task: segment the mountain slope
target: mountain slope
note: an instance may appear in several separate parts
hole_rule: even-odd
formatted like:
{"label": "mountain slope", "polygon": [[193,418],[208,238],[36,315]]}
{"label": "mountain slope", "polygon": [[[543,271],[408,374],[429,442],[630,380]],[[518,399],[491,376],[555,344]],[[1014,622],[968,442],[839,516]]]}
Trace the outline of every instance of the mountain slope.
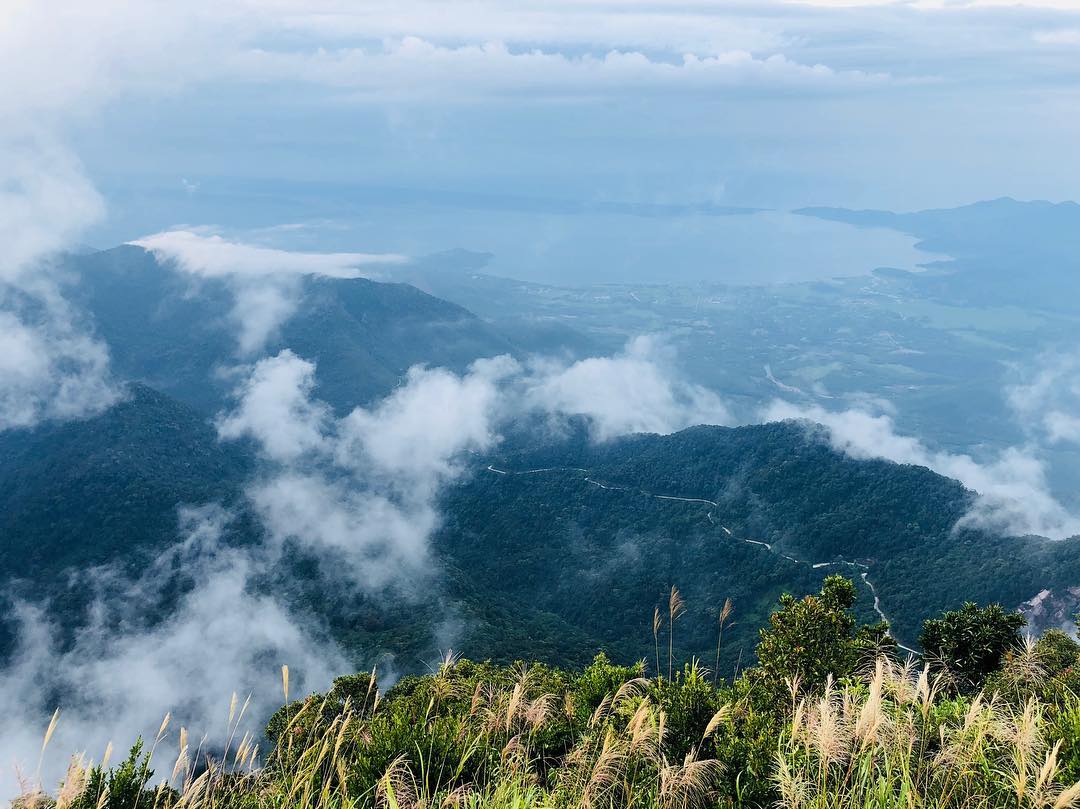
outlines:
{"label": "mountain slope", "polygon": [[[289,554],[282,567],[257,584],[323,625],[361,661],[389,653],[399,670],[416,671],[440,649],[450,645],[471,657],[581,663],[601,647],[622,661],[653,656],[652,612],[677,584],[690,609],[677,624],[674,642],[681,655],[714,659],[717,615],[726,597],[735,601],[737,624],[728,631],[722,663],[725,673],[750,660],[757,634],[781,592],[813,592],[830,572],[851,576],[860,585],[860,618],[875,621],[874,596],[902,642],[914,645],[923,618],[969,599],[1015,607],[1046,588],[1065,598],[1080,581],[1080,539],[1057,543],[954,528],[975,497],[957,483],[923,468],[849,459],[831,450],[807,424],[777,423],[739,428],[697,427],[669,436],[637,435],[596,445],[580,424],[559,440],[529,424],[510,434],[499,457],[484,460],[441,498],[442,525],[431,544],[439,564],[430,582],[405,600],[329,590],[314,562]],[[137,384],[126,400],[94,419],[0,435],[0,577],[32,577],[24,584],[39,595],[61,594],[53,616],[75,627],[90,595],[67,591],[63,572],[116,561],[120,574],[134,576],[146,560],[177,540],[177,505],[221,502],[239,514],[232,541],[259,542],[257,525],[244,519],[243,487],[257,469],[243,446],[219,443],[212,425],[200,412]]]}
{"label": "mountain slope", "polygon": [[0,433],[0,538],[5,552],[0,557],[0,577],[30,575],[44,583],[64,570],[115,561],[135,564],[176,541],[178,505],[234,500],[252,463],[238,449],[218,443],[214,427],[200,413],[145,386],[131,385],[126,399],[94,419],[42,426],[33,431],[20,430]]}
{"label": "mountain slope", "polygon": [[446,497],[447,524],[437,543],[441,553],[492,592],[553,612],[577,628],[602,638],[611,649],[633,657],[650,654],[652,606],[665,604],[669,586],[678,585],[692,608],[677,630],[688,650],[707,658],[715,640],[715,617],[726,596],[733,597],[740,619],[729,654],[747,653],[779,590],[807,593],[828,573],[842,573],[860,581],[863,619],[874,620],[872,585],[900,641],[914,645],[922,619],[968,600],[999,601],[1013,608],[1045,587],[1060,589],[1080,583],[1080,540],[1055,543],[1035,538],[1011,538],[955,527],[974,499],[959,483],[922,468],[877,461],[856,461],[838,454],[800,423],[777,423],[741,428],[698,427],[669,436],[642,435],[598,445],[580,441],[507,453],[492,464],[497,471],[479,467],[473,479]]}
{"label": "mountain slope", "polygon": [[[410,366],[421,362],[461,370],[477,357],[527,351],[465,309],[404,284],[381,283],[363,279],[307,278],[299,283],[297,308],[265,348],[270,354],[286,347],[318,363],[319,396],[342,409],[369,401],[391,390]],[[126,245],[89,255],[68,257],[71,269],[79,275],[72,298],[92,316],[96,329],[110,347],[114,371],[122,378],[141,381],[208,413],[221,407],[230,385],[218,369],[240,361],[233,319],[233,293],[223,279],[195,279],[157,263],[152,254],[139,247]]]}

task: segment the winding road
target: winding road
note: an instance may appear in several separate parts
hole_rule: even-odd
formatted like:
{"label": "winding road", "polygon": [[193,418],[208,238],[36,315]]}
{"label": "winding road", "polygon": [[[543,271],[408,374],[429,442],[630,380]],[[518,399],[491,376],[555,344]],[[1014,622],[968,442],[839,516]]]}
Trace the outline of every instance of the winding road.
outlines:
{"label": "winding road", "polygon": [[[795,564],[810,566],[813,570],[828,567],[847,567],[859,570],[861,579],[873,595],[873,608],[883,621],[892,625],[881,606],[879,597],[875,586],[868,576],[869,568],[866,564],[841,558],[833,561],[813,562],[799,559],[776,550],[773,545],[764,541],[736,536],[728,527],[716,522],[712,509],[720,509],[720,503],[702,498],[658,494],[630,487],[609,485],[589,476],[589,470],[572,467],[550,467],[515,471],[501,469],[489,464],[485,471],[504,476],[522,476],[543,473],[566,472],[582,473],[584,482],[607,491],[624,491],[659,500],[676,501],[712,507],[705,514],[710,524],[717,525],[731,539],[760,547]],[[889,635],[900,649],[915,655],[921,655],[919,651],[903,644],[890,631]]]}

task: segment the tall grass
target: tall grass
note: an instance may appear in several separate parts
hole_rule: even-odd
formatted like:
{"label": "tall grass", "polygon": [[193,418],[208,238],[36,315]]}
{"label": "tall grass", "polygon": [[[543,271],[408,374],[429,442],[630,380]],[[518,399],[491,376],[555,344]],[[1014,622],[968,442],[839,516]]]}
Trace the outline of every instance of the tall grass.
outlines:
{"label": "tall grass", "polygon": [[[148,776],[159,743],[168,732],[168,717],[143,760],[138,754],[113,772],[75,758],[53,800],[37,789],[20,798],[19,805],[70,809],[315,809],[543,809],[549,808],[699,809],[745,805],[721,790],[724,765],[714,755],[716,738],[733,733],[747,708],[733,692],[723,692],[720,708],[703,718],[689,749],[677,749],[672,732],[673,718],[665,708],[683,690],[707,684],[707,673],[690,665],[672,683],[625,676],[602,695],[588,713],[579,689],[543,690],[559,678],[523,665],[512,669],[489,669],[499,676],[461,676],[476,664],[448,661],[436,674],[419,680],[409,696],[417,711],[410,726],[396,698],[382,699],[374,683],[337,703],[331,694],[286,704],[286,722],[262,765],[255,736],[239,731],[247,705],[232,699],[226,746],[215,758],[189,748],[186,729],[178,730],[179,755],[155,785]],[[1080,713],[1075,697],[1055,707],[1032,696],[1018,703],[990,695],[955,697],[927,669],[881,657],[868,675],[806,695],[793,683],[786,724],[777,740],[772,782],[779,805],[793,809],[1054,808],[1080,806],[1080,784],[1065,783],[1061,766],[1062,732]]]}
{"label": "tall grass", "polygon": [[941,680],[930,677],[928,667],[918,671],[881,657],[867,681],[836,687],[830,682],[822,694],[796,702],[786,738],[778,753],[775,777],[783,805],[795,809],[938,807],[1052,807],[1059,809],[1080,805],[1080,784],[1062,784],[1058,758],[1063,739],[1051,737],[1046,705],[1033,697],[1018,705],[982,693],[967,699],[945,697]]}

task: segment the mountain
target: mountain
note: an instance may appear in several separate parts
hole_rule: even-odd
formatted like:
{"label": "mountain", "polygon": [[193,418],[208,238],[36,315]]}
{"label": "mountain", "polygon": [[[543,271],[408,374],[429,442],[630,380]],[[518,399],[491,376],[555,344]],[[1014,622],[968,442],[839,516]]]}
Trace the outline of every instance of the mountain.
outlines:
{"label": "mountain", "polygon": [[178,505],[235,501],[241,481],[251,472],[252,461],[234,447],[219,443],[213,426],[199,412],[148,387],[131,384],[125,399],[95,418],[0,433],[0,533],[5,551],[0,558],[0,578],[28,574],[45,583],[65,570],[125,560],[133,566],[176,541]]}
{"label": "mountain", "polygon": [[1063,593],[1080,582],[1080,539],[1061,542],[998,535],[956,525],[973,503],[974,493],[928,469],[879,461],[858,461],[834,452],[809,424],[787,422],[737,428],[697,427],[670,436],[640,435],[599,445],[575,438],[558,444],[512,449],[486,466],[445,498],[446,524],[436,544],[442,554],[488,592],[552,612],[569,625],[600,638],[607,649],[627,659],[650,655],[652,609],[665,604],[670,585],[678,585],[691,609],[678,631],[684,649],[708,659],[715,642],[715,618],[726,596],[732,598],[740,619],[728,646],[731,659],[750,654],[757,633],[780,592],[810,593],[827,573],[844,573],[860,583],[862,619],[876,620],[875,596],[901,642],[914,646],[922,619],[967,601],[999,601],[1013,609],[1046,588]]}
{"label": "mountain", "polygon": [[[48,617],[70,637],[83,625],[88,607],[114,583],[135,580],[150,560],[179,541],[179,507],[217,502],[229,507],[239,501],[242,484],[251,471],[252,461],[235,447],[219,444],[214,428],[201,413],[146,386],[131,384],[124,399],[94,418],[0,433],[0,578],[5,594],[45,608]],[[0,623],[0,658],[12,648],[16,633],[10,602],[6,604]],[[150,612],[167,612],[172,581],[159,594],[164,603],[138,605],[146,618]]]}
{"label": "mountain", "polygon": [[943,255],[942,260],[929,265],[930,273],[907,274],[908,279],[924,292],[960,304],[1008,303],[1057,310],[1075,311],[1075,295],[1080,292],[1080,205],[1074,202],[1020,201],[1006,197],[953,208],[903,213],[875,210],[851,210],[839,208],[803,208],[795,213],[866,227],[882,227],[902,231],[919,239],[919,248]]}
{"label": "mountain", "polygon": [[[391,391],[409,367],[420,362],[461,370],[477,357],[510,353],[522,356],[535,348],[529,343],[508,337],[463,308],[427,294],[407,284],[355,279],[307,277],[300,279],[297,308],[265,347],[269,354],[286,347],[318,364],[319,396],[341,410],[364,403]],[[123,378],[142,382],[208,413],[221,408],[230,385],[218,370],[244,360],[237,353],[235,326],[230,321],[234,298],[226,281],[213,278],[196,279],[160,264],[152,254],[136,246],[126,245],[92,254],[68,257],[69,268],[76,279],[72,299],[92,317],[97,332],[110,346],[114,372]]]}
{"label": "mountain", "polygon": [[[416,670],[441,646],[451,645],[472,657],[504,660],[520,656],[568,664],[583,664],[601,647],[622,661],[651,655],[651,614],[677,584],[690,606],[676,633],[683,650],[711,660],[718,611],[729,596],[738,610],[722,661],[728,669],[745,661],[780,592],[815,592],[826,574],[844,572],[859,584],[861,619],[888,617],[900,642],[914,646],[922,619],[969,599],[1023,608],[1039,622],[1058,622],[1080,599],[1080,545],[957,527],[976,495],[930,470],[878,461],[856,461],[835,452],[810,425],[787,423],[735,428],[699,427],[668,436],[640,435],[595,444],[582,423],[554,436],[548,423],[513,424],[497,454],[481,460],[440,498],[441,523],[430,545],[439,563],[430,582],[406,600],[328,592],[316,562],[293,554],[255,586],[271,589],[294,609],[311,615],[359,658],[389,652],[401,670]],[[59,617],[76,627],[90,594],[72,593],[64,573],[107,563],[128,577],[178,538],[178,506],[221,503],[237,514],[229,541],[261,542],[257,521],[247,516],[243,489],[259,470],[249,446],[219,442],[210,417],[224,406],[231,382],[221,369],[237,364],[233,290],[221,279],[197,280],[162,265],[140,247],[126,247],[71,257],[73,301],[89,314],[97,334],[109,344],[116,376],[129,381],[125,400],[92,419],[0,433],[0,578],[21,577],[20,587],[53,599]],[[297,307],[267,350],[286,347],[318,363],[318,395],[342,411],[391,391],[409,366],[421,362],[460,370],[478,357],[561,347],[572,354],[590,342],[562,324],[529,323],[517,331],[408,285],[308,277],[300,283]],[[478,275],[484,256],[460,252],[422,259],[402,272],[402,280],[444,279],[447,286],[491,283]],[[1015,213],[1017,204],[998,202],[964,214],[989,224],[991,211]],[[927,212],[903,226],[928,228],[951,212]],[[955,268],[926,280],[974,274]],[[862,223],[884,221],[893,215],[865,213]]]}
{"label": "mountain", "polygon": [[[442,644],[475,658],[529,658],[579,665],[601,648],[623,661],[652,656],[652,608],[665,605],[670,586],[678,585],[690,609],[677,626],[676,643],[683,653],[712,660],[718,611],[729,596],[737,608],[722,660],[726,672],[750,661],[757,634],[781,592],[813,593],[830,572],[851,576],[860,587],[860,617],[868,622],[887,615],[900,642],[914,646],[922,619],[969,599],[1015,607],[1047,590],[1068,601],[1080,582],[1080,539],[1058,543],[955,528],[975,497],[958,483],[923,468],[851,459],[832,450],[810,425],[790,422],[737,428],[697,427],[668,436],[638,435],[597,444],[581,424],[558,439],[530,424],[509,431],[499,455],[479,460],[441,499],[442,525],[431,543],[438,565],[430,583],[404,600],[328,591],[313,562],[292,555],[259,586],[272,589],[296,610],[316,617],[358,660],[389,653],[402,671],[418,670]],[[59,598],[56,617],[75,627],[88,597],[66,588],[64,571],[113,562],[133,578],[146,561],[177,540],[177,505],[220,502],[240,513],[233,541],[259,542],[255,521],[244,520],[243,488],[256,467],[242,445],[219,443],[213,426],[198,410],[142,385],[131,385],[127,399],[94,419],[0,434],[0,531],[5,547],[0,575],[24,577],[22,587]]]}

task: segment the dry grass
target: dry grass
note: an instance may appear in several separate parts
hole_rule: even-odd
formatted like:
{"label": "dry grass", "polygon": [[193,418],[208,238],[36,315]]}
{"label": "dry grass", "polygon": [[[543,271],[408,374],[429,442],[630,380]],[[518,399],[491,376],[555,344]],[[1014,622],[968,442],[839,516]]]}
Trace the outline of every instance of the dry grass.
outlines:
{"label": "dry grass", "polygon": [[1062,740],[1050,740],[1043,705],[1033,698],[1017,708],[996,697],[977,696],[969,700],[942,699],[940,687],[925,668],[918,672],[882,657],[866,682],[836,688],[830,683],[819,697],[800,701],[795,707],[787,739],[778,756],[775,778],[785,806],[795,809],[839,809],[843,807],[1054,807],[1058,809],[1080,805],[1080,784],[1061,784],[1059,756]]}

